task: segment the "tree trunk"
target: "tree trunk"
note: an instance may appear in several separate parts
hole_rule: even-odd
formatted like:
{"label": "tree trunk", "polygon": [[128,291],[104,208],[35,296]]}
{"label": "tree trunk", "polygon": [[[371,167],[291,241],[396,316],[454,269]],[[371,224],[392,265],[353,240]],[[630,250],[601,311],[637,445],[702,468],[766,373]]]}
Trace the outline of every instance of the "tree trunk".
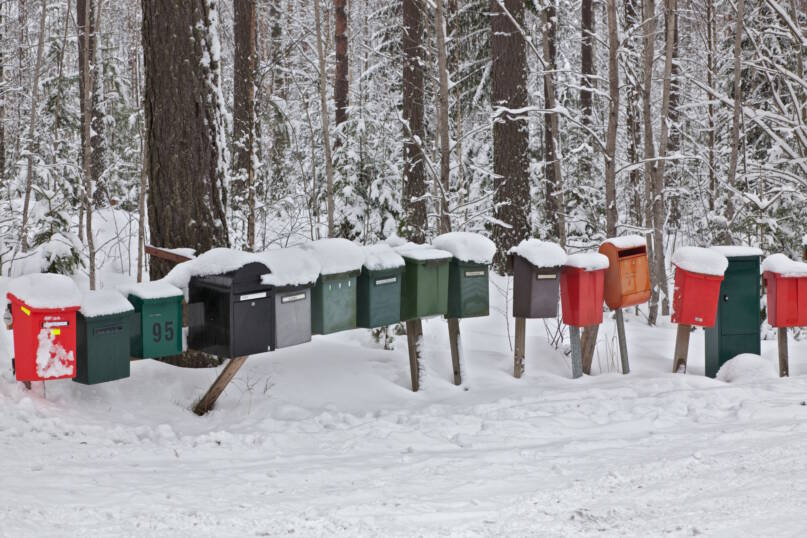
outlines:
{"label": "tree trunk", "polygon": [[[739,135],[742,104],[742,95],[741,76],[742,72],[741,63],[744,5],[744,0],[737,0],[737,9],[735,23],[733,90],[734,103],[731,136],[732,143],[727,176],[727,185],[731,189],[735,184],[740,139]],[[734,216],[733,195],[729,189],[726,195],[725,217],[727,222],[724,234],[724,242],[732,243],[730,229]]]}
{"label": "tree trunk", "polygon": [[[334,0],[333,8],[334,14],[335,69],[334,84],[335,124],[337,128],[346,121],[349,101],[349,89],[348,76],[349,72],[348,51],[348,19],[346,11],[347,0]],[[338,135],[335,143],[340,144]]]}
{"label": "tree trunk", "polygon": [[404,223],[401,230],[402,236],[414,242],[421,243],[425,241],[427,225],[426,202],[426,187],[424,173],[424,158],[422,144],[425,136],[424,123],[424,82],[422,41],[423,0],[403,0],[403,38],[402,47],[404,56],[403,65],[403,117],[405,125],[404,141],[403,194]]}
{"label": "tree trunk", "polygon": [[451,224],[447,198],[450,186],[450,142],[449,138],[448,79],[444,22],[443,11],[443,0],[436,0],[436,11],[435,23],[438,60],[439,84],[438,115],[438,127],[440,142],[440,154],[441,158],[439,187],[440,191],[439,201],[440,205],[439,209],[440,223],[439,230],[441,234],[451,231]]}
{"label": "tree trunk", "polygon": [[45,26],[47,15],[46,0],[42,0],[41,5],[40,24],[35,67],[33,77],[32,86],[29,130],[28,135],[28,152],[24,198],[21,231],[21,245],[23,251],[27,251],[28,247],[27,229],[28,225],[30,202],[33,184],[34,148],[33,149],[38,106],[40,69],[41,70],[45,33]]}
{"label": "tree trunk", "polygon": [[328,109],[327,102],[325,54],[321,28],[321,21],[320,0],[314,0],[316,40],[319,72],[319,87],[321,122],[325,158],[326,176],[326,185],[328,237],[333,237],[335,232],[334,225],[333,175],[333,165],[330,142]]}
{"label": "tree trunk", "polygon": [[[6,138],[5,134],[6,108],[6,103],[5,90],[0,96],[0,188],[4,187],[6,182]],[[4,47],[0,47],[0,88],[5,89],[5,65],[6,59]],[[0,43],[5,39],[5,29],[2,9],[0,7]]]}
{"label": "tree trunk", "polygon": [[[635,70],[630,70],[626,82],[626,118],[628,141],[628,156],[631,164],[640,163],[641,134],[640,111],[639,103],[640,97],[640,91],[637,83]],[[645,223],[643,208],[644,189],[642,181],[642,173],[640,167],[635,167],[630,170],[629,174],[631,209],[631,221],[637,226],[650,225]],[[640,22],[637,10],[636,0],[626,0],[624,4],[626,34],[632,36],[636,34],[637,26]],[[630,37],[627,43],[630,58],[638,57],[639,53],[635,44],[635,38]]]}
{"label": "tree trunk", "polygon": [[715,93],[714,77],[715,63],[715,42],[714,9],[713,0],[706,0],[707,18],[707,85],[710,91],[708,95],[708,131],[709,159],[709,182],[708,205],[710,211],[715,210],[715,202],[717,183],[715,169],[716,164],[715,157],[715,133],[714,110],[713,100],[711,96]]}
{"label": "tree trunk", "polygon": [[[653,141],[653,132],[651,110],[651,97],[655,31],[656,33],[655,4],[654,0],[643,0],[642,5],[642,17],[644,27],[643,36],[643,78],[641,91],[644,141],[645,208],[645,222],[646,227],[655,229],[654,214],[656,196],[654,184],[655,172],[655,149]],[[648,238],[648,249],[651,277],[653,284],[649,308],[650,315],[647,322],[651,325],[655,324],[658,310],[658,284],[657,264],[655,260],[655,247],[662,248],[661,244],[652,242]]]}
{"label": "tree trunk", "polygon": [[[224,104],[219,98],[221,83],[218,32],[211,27],[218,19],[216,0],[190,0],[166,3],[160,0],[142,0],[145,83],[144,107],[146,124],[149,186],[148,208],[151,242],[160,247],[190,247],[201,253],[213,248],[229,244],[225,213],[226,195],[224,188],[227,172],[224,142]],[[170,267],[160,260],[152,259],[150,269],[152,280],[162,277]]]}
{"label": "tree trunk", "polygon": [[255,120],[255,84],[257,63],[256,40],[256,6],[254,0],[234,0],[234,23],[233,31],[235,43],[234,49],[233,82],[233,119],[234,177],[231,183],[231,193],[232,207],[237,211],[246,205],[247,212],[246,249],[252,251],[255,246],[255,135],[256,131]]}
{"label": "tree trunk", "polygon": [[88,112],[91,118],[91,127],[89,131],[81,130],[82,146],[86,135],[90,137],[89,167],[92,190],[89,194],[95,206],[102,206],[106,204],[107,190],[103,178],[106,166],[104,140],[104,130],[101,89],[102,77],[102,67],[99,63],[97,45],[98,39],[97,0],[76,0],[76,16],[78,36],[79,81],[79,94],[80,114],[82,118]]}
{"label": "tree trunk", "polygon": [[[590,127],[592,123],[592,99],[593,95],[592,88],[594,83],[593,76],[595,72],[594,67],[594,43],[596,38],[593,0],[581,0],[581,63],[580,96],[581,120],[584,126]],[[591,151],[584,151],[581,155],[581,176],[587,178],[591,173]],[[583,134],[584,138],[588,141],[588,134],[584,129]]]}
{"label": "tree trunk", "polygon": [[524,109],[528,104],[525,38],[514,23],[523,28],[525,4],[522,0],[501,0],[510,17],[504,12],[498,0],[490,0],[491,24],[492,80],[491,98],[494,117],[493,130],[493,170],[495,175],[494,214],[496,221],[493,231],[493,239],[497,246],[495,267],[501,274],[507,271],[506,251],[530,235],[530,190],[528,144],[529,140],[528,117]]}
{"label": "tree trunk", "polygon": [[609,54],[608,58],[609,80],[609,93],[610,97],[605,160],[606,227],[607,237],[615,237],[617,232],[618,212],[616,201],[616,144],[619,110],[619,87],[618,58],[619,40],[616,13],[616,0],[607,0],[607,15]]}
{"label": "tree trunk", "polygon": [[[554,112],[544,113],[545,154],[546,196],[546,213],[554,235],[561,245],[565,247],[565,222],[563,196],[563,183],[558,149],[560,141],[559,137],[558,114]],[[542,41],[545,67],[543,76],[544,86],[545,108],[549,110],[555,110],[556,102],[554,83],[554,74],[557,49],[557,10],[553,0],[544,7],[542,14]]]}
{"label": "tree trunk", "polygon": [[[678,13],[676,7],[670,17],[665,19],[665,28],[669,34],[669,25],[673,24],[672,37],[672,59],[669,83],[670,89],[668,119],[669,140],[667,147],[667,155],[675,155],[679,153],[681,145],[681,139],[679,125],[679,105],[680,93],[678,57],[679,43]],[[668,193],[669,207],[668,226],[669,230],[679,230],[681,225],[681,215],[680,198],[678,189],[681,185],[680,164],[678,160],[671,162],[672,166],[668,168],[664,178],[666,192]]]}

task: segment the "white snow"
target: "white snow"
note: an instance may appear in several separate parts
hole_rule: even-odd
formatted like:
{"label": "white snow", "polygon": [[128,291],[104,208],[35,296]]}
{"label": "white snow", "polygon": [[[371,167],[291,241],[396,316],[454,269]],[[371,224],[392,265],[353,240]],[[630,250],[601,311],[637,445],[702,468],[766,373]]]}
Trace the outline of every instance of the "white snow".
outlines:
{"label": "white snow", "polygon": [[261,262],[259,256],[254,253],[247,252],[226,248],[214,248],[188,261],[177,264],[164,278],[165,281],[181,289],[187,289],[191,277],[215,275],[226,273],[237,270],[246,265],[253,262]]}
{"label": "white snow", "polygon": [[722,254],[728,258],[736,257],[755,256],[762,256],[763,254],[762,250],[756,247],[732,245],[718,245],[710,247],[710,248],[715,250]]}
{"label": "white snow", "polygon": [[721,253],[713,249],[690,246],[678,248],[674,253],[671,260],[672,264],[686,271],[707,275],[723,276],[728,265],[728,259]]}
{"label": "white snow", "polygon": [[745,353],[736,356],[723,364],[716,375],[716,379],[728,383],[741,382],[745,383],[768,379],[774,379],[779,376],[774,363],[758,355],[749,353]]}
{"label": "white snow", "polygon": [[610,265],[608,257],[602,254],[595,252],[586,252],[569,255],[565,265],[572,267],[584,269],[586,271],[591,271],[607,269]]}
{"label": "white snow", "polygon": [[417,244],[410,242],[408,242],[395,248],[395,251],[404,258],[419,261],[451,259],[452,255],[450,252],[432,247],[428,245],[421,244]]}
{"label": "white snow", "polygon": [[441,235],[433,239],[432,244],[435,248],[449,252],[457,259],[461,261],[482,264],[488,264],[492,263],[496,250],[495,244],[488,238],[476,233],[468,232],[450,232]]}
{"label": "white snow", "polygon": [[507,253],[518,255],[524,258],[533,265],[540,268],[551,267],[557,267],[565,265],[568,257],[562,247],[555,243],[531,238],[523,240],[516,246],[511,248]]}
{"label": "white snow", "polygon": [[62,377],[72,374],[74,370],[74,356],[73,351],[68,351],[60,344],[55,342],[55,334],[53,329],[44,327],[39,332],[37,340],[37,349],[35,358],[37,375],[41,378],[45,379]]}
{"label": "white snow", "polygon": [[792,260],[783,254],[779,253],[766,257],[763,261],[761,267],[761,271],[776,273],[784,277],[803,277],[807,276],[807,263]]}
{"label": "white snow", "polygon": [[[365,329],[315,337],[312,342],[248,359],[208,416],[198,418],[188,409],[222,370],[176,368],[158,361],[133,361],[129,379],[92,386],[57,380],[25,390],[10,374],[10,355],[0,352],[0,534],[16,537],[53,536],[382,536],[386,537],[601,536],[800,536],[803,532],[807,406],[807,340],[790,338],[790,378],[755,377],[739,384],[704,378],[704,332],[692,332],[687,375],[670,373],[677,329],[663,316],[655,327],[647,326],[645,305],[623,311],[632,372],[627,377],[616,373],[615,319],[604,317],[590,376],[571,380],[567,345],[556,348],[547,340],[547,329],[556,330],[555,320],[533,320],[526,323],[526,372],[520,380],[513,379],[512,326],[504,293],[508,278],[491,275],[491,316],[462,320],[463,361],[467,364],[466,386],[454,387],[445,320],[423,320],[422,363],[426,381],[423,391],[411,393],[405,336],[395,336],[395,350],[385,351]],[[776,339],[762,342],[762,357],[775,365]]]}
{"label": "white snow", "polygon": [[271,272],[262,276],[263,284],[281,287],[313,284],[320,275],[320,263],[312,253],[297,247],[289,247],[280,249],[271,250],[258,254],[259,260],[267,266]]}
{"label": "white snow", "polygon": [[360,270],[364,262],[364,252],[360,246],[348,240],[341,238],[328,238],[306,243],[300,246],[312,253],[321,265],[321,275],[330,275],[350,272]]}
{"label": "white snow", "polygon": [[124,284],[118,287],[119,291],[125,295],[132,295],[141,299],[147,300],[160,299],[183,296],[183,291],[177,287],[163,279],[156,281]]}
{"label": "white snow", "polygon": [[97,290],[85,292],[82,297],[80,310],[81,314],[87,318],[118,314],[131,311],[134,309],[130,302],[119,292],[111,290]]}
{"label": "white snow", "polygon": [[637,235],[628,235],[624,236],[616,237],[606,239],[602,244],[609,243],[620,249],[634,248],[644,246],[646,247],[648,241],[644,237]]}
{"label": "white snow", "polygon": [[79,307],[81,302],[81,293],[73,280],[65,275],[44,273],[34,273],[13,279],[9,285],[8,291],[30,307],[52,309]]}
{"label": "white snow", "polygon": [[178,248],[162,248],[161,250],[189,258],[196,258],[196,250],[192,248],[180,247]]}
{"label": "white snow", "polygon": [[364,247],[365,258],[364,267],[370,270],[382,270],[399,268],[405,265],[404,259],[387,243],[380,243]]}

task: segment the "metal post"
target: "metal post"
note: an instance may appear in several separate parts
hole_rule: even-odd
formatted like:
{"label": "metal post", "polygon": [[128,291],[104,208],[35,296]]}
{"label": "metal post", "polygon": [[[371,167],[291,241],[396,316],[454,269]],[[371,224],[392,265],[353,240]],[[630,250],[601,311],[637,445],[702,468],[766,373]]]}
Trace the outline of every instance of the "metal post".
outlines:
{"label": "metal post", "polygon": [[616,316],[618,340],[619,346],[622,369],[622,374],[628,374],[630,371],[624,325],[624,321],[622,309],[621,308],[616,310],[615,314]]}
{"label": "metal post", "polygon": [[461,385],[462,381],[461,363],[460,359],[461,349],[460,332],[459,319],[455,318],[448,318],[447,320],[449,332],[449,337],[453,371],[453,381],[456,386]]}
{"label": "metal post", "polygon": [[572,378],[578,378],[583,375],[582,360],[582,349],[580,337],[580,329],[576,326],[569,326],[570,339],[571,345],[572,371]]}
{"label": "metal post", "polygon": [[515,320],[515,335],[514,358],[514,377],[519,378],[523,375],[525,367],[525,318],[517,317]]}
{"label": "metal post", "polygon": [[789,377],[789,360],[788,353],[787,330],[785,327],[779,327],[778,332],[779,372],[780,377]]}
{"label": "metal post", "polygon": [[686,324],[678,324],[677,334],[674,355],[673,373],[686,373],[688,354],[689,342],[691,330],[691,326]]}

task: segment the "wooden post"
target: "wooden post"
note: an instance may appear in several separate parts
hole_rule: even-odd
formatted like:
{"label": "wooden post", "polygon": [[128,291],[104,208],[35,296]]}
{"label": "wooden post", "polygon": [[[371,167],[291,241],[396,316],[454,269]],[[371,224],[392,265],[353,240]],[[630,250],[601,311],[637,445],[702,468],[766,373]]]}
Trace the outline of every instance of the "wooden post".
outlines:
{"label": "wooden post", "polygon": [[422,323],[420,319],[415,319],[406,321],[407,340],[410,365],[410,371],[412,391],[418,392],[420,384],[420,345],[422,338]]}
{"label": "wooden post", "polygon": [[582,365],[583,373],[590,375],[594,352],[596,347],[596,342],[600,325],[592,325],[590,326],[584,327],[582,334]]}
{"label": "wooden post", "polygon": [[787,343],[787,328],[781,326],[778,330],[779,373],[780,377],[789,377],[788,341]]}
{"label": "wooden post", "polygon": [[523,375],[525,368],[525,344],[526,322],[526,318],[517,317],[515,320],[515,335],[514,358],[514,377],[519,378]]}
{"label": "wooden post", "polygon": [[191,258],[163,249],[149,245],[144,246],[145,253],[158,258],[178,264],[190,260]]}
{"label": "wooden post", "polygon": [[231,358],[220,374],[202,398],[197,403],[193,408],[194,413],[201,416],[207,413],[215,404],[218,398],[245,362],[247,358],[246,356]]}
{"label": "wooden post", "polygon": [[571,345],[572,371],[572,378],[578,378],[583,375],[582,362],[582,351],[580,337],[580,329],[576,326],[569,326],[570,339]]}
{"label": "wooden post", "polygon": [[448,325],[450,346],[453,370],[453,381],[456,386],[461,385],[462,381],[461,363],[460,358],[462,352],[461,347],[460,332],[459,319],[455,318],[448,318],[447,321]]}
{"label": "wooden post", "polygon": [[621,307],[615,311],[617,326],[618,341],[622,368],[622,374],[628,374],[630,371],[627,348],[625,333],[623,313]]}
{"label": "wooden post", "polygon": [[687,324],[679,324],[678,326],[674,354],[673,373],[686,373],[691,326]]}

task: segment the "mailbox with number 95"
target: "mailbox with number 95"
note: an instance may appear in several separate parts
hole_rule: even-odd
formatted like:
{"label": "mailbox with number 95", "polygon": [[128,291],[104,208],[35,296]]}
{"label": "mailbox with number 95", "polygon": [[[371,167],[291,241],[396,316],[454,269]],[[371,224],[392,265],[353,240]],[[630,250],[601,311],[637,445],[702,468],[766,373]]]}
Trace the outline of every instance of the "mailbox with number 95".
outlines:
{"label": "mailbox with number 95", "polygon": [[131,344],[131,355],[137,358],[160,358],[182,354],[182,309],[183,291],[167,283],[158,281],[137,284],[122,289],[135,309],[135,325],[132,329]]}

